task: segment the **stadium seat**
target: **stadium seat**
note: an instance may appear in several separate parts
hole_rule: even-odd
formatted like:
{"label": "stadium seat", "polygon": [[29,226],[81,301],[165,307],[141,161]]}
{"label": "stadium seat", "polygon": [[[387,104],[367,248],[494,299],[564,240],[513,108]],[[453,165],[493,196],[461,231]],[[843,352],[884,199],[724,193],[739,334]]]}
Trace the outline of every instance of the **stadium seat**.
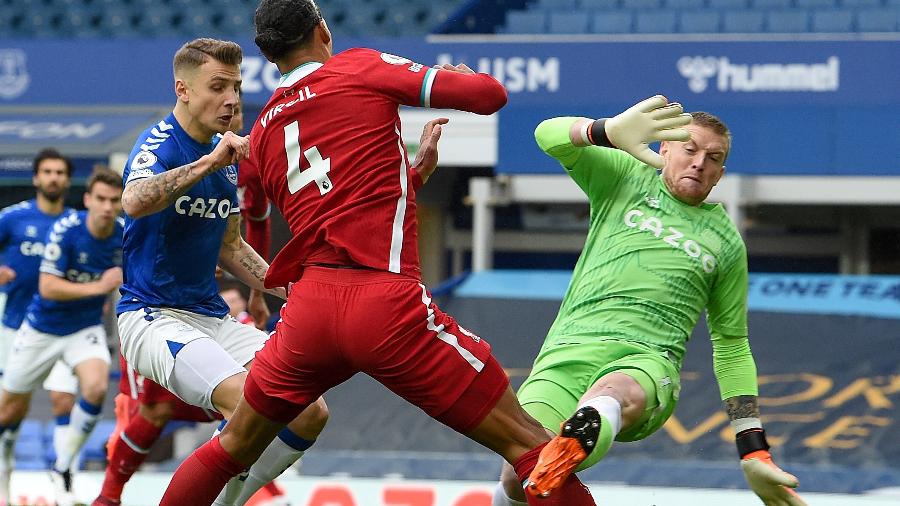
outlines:
{"label": "stadium seat", "polygon": [[537,4],[530,7],[533,9],[536,7],[540,9],[544,9],[550,11],[564,11],[576,9],[578,5],[577,0],[538,0]]}
{"label": "stadium seat", "polygon": [[782,10],[791,8],[793,4],[793,0],[750,0],[751,8],[755,10],[771,10],[778,9]]}
{"label": "stadium seat", "polygon": [[110,6],[103,9],[97,24],[98,29],[105,34],[110,35],[117,36],[133,31],[134,26],[133,22],[134,12],[130,9],[123,7],[116,7]]}
{"label": "stadium seat", "polygon": [[580,0],[580,5],[582,9],[587,10],[613,10],[619,8],[619,0]]}
{"label": "stadium seat", "polygon": [[674,33],[676,30],[676,15],[674,11],[659,11],[657,12],[638,12],[635,21],[635,33]]}
{"label": "stadium seat", "polygon": [[631,33],[633,28],[633,17],[630,11],[612,11],[596,13],[592,16],[591,27],[592,33],[603,34],[612,34]]}
{"label": "stadium seat", "polygon": [[699,9],[704,7],[704,0],[665,0],[664,3],[665,7],[669,9],[681,10],[690,9]]}
{"label": "stadium seat", "polygon": [[823,33],[844,33],[853,31],[853,12],[849,10],[828,10],[826,11],[814,11],[812,17],[812,31]]}
{"label": "stadium seat", "polygon": [[547,25],[546,13],[543,11],[507,11],[505,30],[506,33],[537,34],[546,32]]}
{"label": "stadium seat", "polygon": [[809,10],[796,10],[772,11],[767,13],[766,27],[766,31],[770,33],[800,33],[809,31]]}
{"label": "stadium seat", "polygon": [[243,11],[229,12],[224,13],[219,19],[218,26],[219,31],[231,37],[252,37],[254,32],[252,16]]}
{"label": "stadium seat", "polygon": [[83,461],[88,462],[104,462],[106,459],[106,443],[116,424],[115,420],[105,419],[99,421],[85,443],[83,449]]}
{"label": "stadium seat", "polygon": [[705,10],[703,11],[688,11],[680,13],[679,30],[682,33],[719,33],[721,24],[721,17],[719,13],[714,11]]}
{"label": "stadium seat", "polygon": [[638,11],[638,10],[655,9],[659,8],[661,4],[661,0],[621,0],[621,7],[624,9],[632,9]]}
{"label": "stadium seat", "polygon": [[837,0],[795,0],[797,7],[803,9],[828,9],[835,8]]}
{"label": "stadium seat", "polygon": [[747,8],[748,4],[747,0],[709,0],[709,6],[711,9],[724,10],[742,10]]}
{"label": "stadium seat", "polygon": [[548,33],[555,34],[583,34],[588,33],[589,18],[581,13],[566,13],[554,12],[549,15]]}
{"label": "stadium seat", "polygon": [[722,31],[728,33],[758,33],[763,31],[764,23],[764,14],[759,11],[752,11],[746,10],[744,11],[733,11],[727,12],[723,15],[722,24]]}
{"label": "stadium seat", "polygon": [[861,32],[893,32],[898,30],[898,14],[896,10],[892,9],[869,9],[859,11],[857,15],[856,27]]}

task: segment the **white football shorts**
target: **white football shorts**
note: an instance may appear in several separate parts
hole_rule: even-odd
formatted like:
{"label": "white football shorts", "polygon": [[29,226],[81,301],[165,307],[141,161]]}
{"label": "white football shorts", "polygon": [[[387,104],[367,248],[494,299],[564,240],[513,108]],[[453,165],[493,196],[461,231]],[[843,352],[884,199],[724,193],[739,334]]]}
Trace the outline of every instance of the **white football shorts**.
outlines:
{"label": "white football shorts", "polygon": [[[57,381],[66,374],[73,379],[73,369],[79,364],[87,360],[97,358],[110,364],[110,355],[107,347],[105,333],[101,325],[90,326],[68,335],[62,336],[41,332],[31,327],[27,322],[23,322],[14,339],[3,376],[3,388],[9,392],[20,393],[30,393],[47,378],[52,370],[59,367]],[[71,382],[54,386],[54,390],[73,393],[77,392],[77,380],[73,389]]]}
{"label": "white football shorts", "polygon": [[119,314],[118,325],[122,352],[126,360],[140,374],[164,387],[186,402],[207,409],[215,410],[212,401],[212,391],[224,380],[234,375],[246,371],[245,367],[263,346],[268,338],[267,334],[250,325],[240,323],[230,316],[219,318],[171,308],[146,308],[142,310]]}

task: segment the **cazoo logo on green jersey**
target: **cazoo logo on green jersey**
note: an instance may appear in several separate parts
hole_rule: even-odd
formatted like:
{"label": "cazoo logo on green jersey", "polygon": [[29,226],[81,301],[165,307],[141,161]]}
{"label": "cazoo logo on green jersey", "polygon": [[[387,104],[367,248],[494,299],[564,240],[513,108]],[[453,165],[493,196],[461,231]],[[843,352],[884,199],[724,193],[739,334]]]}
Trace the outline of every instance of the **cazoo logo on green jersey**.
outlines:
{"label": "cazoo logo on green jersey", "polygon": [[716,267],[716,259],[711,254],[705,253],[700,245],[692,239],[685,239],[685,234],[673,227],[665,227],[664,223],[658,218],[646,215],[643,211],[633,209],[624,214],[624,222],[626,226],[647,232],[662,240],[674,248],[681,250],[690,257],[697,259],[706,273],[713,273]]}

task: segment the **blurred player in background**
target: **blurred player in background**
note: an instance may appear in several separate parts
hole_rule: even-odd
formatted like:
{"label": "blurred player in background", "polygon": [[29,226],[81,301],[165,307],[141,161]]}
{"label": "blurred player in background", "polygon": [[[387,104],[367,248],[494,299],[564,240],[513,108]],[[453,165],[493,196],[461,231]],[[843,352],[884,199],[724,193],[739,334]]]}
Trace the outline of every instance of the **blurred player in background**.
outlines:
{"label": "blurred player in background", "polygon": [[[228,318],[228,307],[218,293],[215,271],[217,263],[251,288],[262,290],[267,264],[241,237],[236,189],[238,176],[235,164],[247,156],[248,140],[229,131],[239,103],[241,47],[232,42],[197,38],[181,47],[174,56],[173,67],[177,100],[173,113],[140,135],[124,169],[123,205],[127,214],[124,243],[125,259],[125,280],[117,310],[122,353],[139,374],[166,388],[190,404],[219,412],[229,419],[237,405],[251,360],[267,339],[267,334]],[[328,419],[324,401],[320,399],[282,431],[244,479],[235,479],[216,504],[242,503],[244,495],[264,486],[298,459],[317,437]],[[284,288],[267,291],[284,299]]]}
{"label": "blurred player in background", "polygon": [[57,492],[57,505],[73,504],[70,466],[99,419],[103,401],[107,390],[110,358],[101,318],[107,295],[122,283],[122,234],[124,225],[119,216],[121,209],[121,178],[111,170],[94,170],[88,181],[83,203],[88,210],[66,215],[53,224],[47,237],[40,268],[39,291],[28,306],[25,320],[16,335],[3,379],[3,391],[0,400],[0,431],[15,430],[28,411],[33,390],[47,377],[55,363],[60,360],[77,375],[82,397],[73,409],[70,432],[51,473]]}
{"label": "blurred player in background", "polygon": [[[420,279],[414,192],[428,176],[410,167],[400,132],[399,105],[460,109],[483,114],[495,113],[508,99],[502,85],[487,74],[477,74],[463,65],[428,68],[404,58],[367,49],[353,49],[332,57],[332,37],[313,0],[262,0],[255,13],[256,41],[263,54],[281,70],[283,78],[252,131],[251,159],[259,166],[265,190],[287,221],[294,237],[277,256],[266,276],[266,286],[294,285],[273,336],[257,355],[237,411],[220,436],[201,447],[179,467],[161,503],[165,505],[207,505],[229,479],[251,465],[283,426],[324,392],[363,371],[436,419],[499,453],[514,465],[523,478],[532,470],[541,448],[549,438],[541,426],[521,409],[503,371],[486,342],[466,330],[437,308]],[[540,504],[576,506],[594,503],[588,491],[573,475],[566,488]],[[439,136],[442,120],[429,123],[425,136]]]}
{"label": "blurred player in background", "polygon": [[[120,392],[116,399],[116,427],[107,443],[108,463],[100,495],[93,501],[93,506],[115,506],[121,504],[121,496],[125,485],[142,464],[169,421],[208,422],[223,418],[215,411],[187,404],[169,391],[137,373],[120,354],[121,371]],[[228,307],[230,315],[242,323],[253,323],[254,318],[247,310],[247,302],[236,286],[220,292]],[[243,110],[239,103],[232,119],[230,131],[240,133],[243,129]],[[280,495],[280,490],[270,484],[266,486],[269,497]],[[256,234],[254,240],[266,240],[265,249],[267,253],[269,237]],[[269,312],[268,308],[257,313],[261,318],[268,318]],[[261,244],[251,244],[259,252]],[[239,198],[241,176],[239,176]],[[242,171],[246,162],[241,164]]]}
{"label": "blurred player in background", "polygon": [[[12,341],[25,316],[26,309],[38,289],[39,270],[48,231],[53,223],[64,214],[74,212],[64,205],[65,195],[70,186],[72,167],[71,161],[55,150],[48,148],[38,153],[33,162],[33,184],[36,189],[36,197],[8,207],[0,212],[0,247],[3,263],[0,267],[0,285],[5,301],[0,329],[0,374],[1,376]],[[78,387],[77,380],[70,367],[58,362],[42,385],[50,394],[53,415],[55,419],[53,442],[57,456],[62,452],[67,439],[70,417]],[[0,434],[0,505],[9,500],[9,480],[14,458],[14,447],[18,434],[18,427],[13,427]]]}
{"label": "blurred player in background", "polygon": [[[558,476],[591,466],[605,456],[613,441],[640,441],[659,429],[675,409],[680,389],[680,371],[686,343],[705,308],[712,342],[714,370],[735,435],[742,466],[751,489],[769,506],[799,506],[805,504],[790,487],[797,487],[797,479],[773,465],[759,416],[756,368],[748,341],[747,316],[748,273],[745,244],[722,206],[703,202],[723,175],[732,140],[728,128],[718,118],[703,112],[684,114],[681,106],[656,95],[605,121],[565,117],[543,121],[534,132],[540,148],[559,161],[590,199],[591,223],[586,242],[559,312],[531,371],[518,393],[521,404],[550,431],[561,431],[545,448],[525,490],[532,496],[551,492],[559,486]],[[507,466],[494,498],[494,506],[525,504],[519,478]],[[662,141],[659,155],[647,146],[654,141]]]}

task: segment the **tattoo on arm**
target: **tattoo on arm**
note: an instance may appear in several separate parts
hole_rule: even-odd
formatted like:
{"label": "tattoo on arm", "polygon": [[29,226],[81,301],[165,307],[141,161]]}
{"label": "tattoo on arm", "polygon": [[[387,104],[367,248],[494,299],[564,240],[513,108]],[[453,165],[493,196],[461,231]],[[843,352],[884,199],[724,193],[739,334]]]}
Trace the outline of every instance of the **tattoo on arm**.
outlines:
{"label": "tattoo on arm", "polygon": [[257,280],[260,286],[263,284],[268,266],[263,260],[243,239],[241,235],[241,226],[242,220],[241,215],[237,214],[232,216],[228,219],[226,230],[223,238],[220,256],[230,264],[235,263],[253,278]]}
{"label": "tattoo on arm", "polygon": [[137,181],[126,186],[123,194],[122,201],[124,208],[136,208],[149,214],[166,208],[193,186],[198,180],[195,170],[199,162],[195,162]]}
{"label": "tattoo on arm", "polygon": [[758,403],[758,397],[750,395],[742,395],[725,399],[726,410],[731,421],[737,420],[743,418],[760,418]]}

